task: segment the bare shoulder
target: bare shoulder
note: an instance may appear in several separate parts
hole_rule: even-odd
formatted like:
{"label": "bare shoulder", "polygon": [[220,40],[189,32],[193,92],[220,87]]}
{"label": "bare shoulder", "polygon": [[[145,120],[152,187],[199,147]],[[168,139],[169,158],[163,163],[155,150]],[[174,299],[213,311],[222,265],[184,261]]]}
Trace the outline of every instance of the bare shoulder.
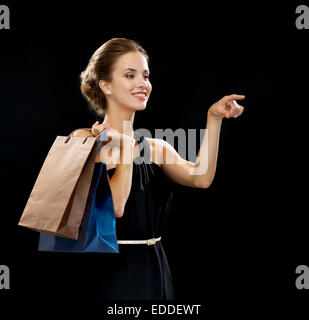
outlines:
{"label": "bare shoulder", "polygon": [[151,138],[145,137],[145,138],[150,146],[151,150],[151,154],[152,162],[156,163],[158,166],[162,167],[163,151],[163,149],[165,145],[165,141],[162,139],[155,138]]}
{"label": "bare shoulder", "polygon": [[164,143],[164,140],[163,139],[153,138],[145,137],[145,138],[149,144],[155,146],[160,146],[158,145],[162,144],[162,140]]}
{"label": "bare shoulder", "polygon": [[172,147],[168,142],[162,139],[155,138],[151,138],[145,137],[147,140],[147,141],[154,149],[159,151],[160,149],[163,153],[163,149],[168,149]]}
{"label": "bare shoulder", "polygon": [[175,149],[173,145],[169,143],[169,142],[162,139],[155,139],[157,138],[151,139],[147,138],[147,142],[148,140],[150,145],[151,143],[155,153],[155,157],[160,160],[160,164],[168,164],[166,165],[173,164],[171,165],[182,163],[188,163],[188,161],[184,160],[178,153]]}

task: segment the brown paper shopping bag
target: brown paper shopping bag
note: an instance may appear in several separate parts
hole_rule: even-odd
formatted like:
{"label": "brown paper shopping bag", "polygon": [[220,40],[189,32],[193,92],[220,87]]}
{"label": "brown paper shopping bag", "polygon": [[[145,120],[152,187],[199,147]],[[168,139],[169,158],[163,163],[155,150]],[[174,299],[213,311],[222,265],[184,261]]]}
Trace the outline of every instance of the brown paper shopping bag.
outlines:
{"label": "brown paper shopping bag", "polygon": [[76,130],[72,132],[69,136],[57,136],[45,160],[37,178],[18,225],[23,226],[38,231],[77,240],[79,229],[84,212],[94,169],[98,141],[96,137],[91,134],[91,129],[85,129],[89,131],[89,136],[83,137],[74,137],[73,134]]}

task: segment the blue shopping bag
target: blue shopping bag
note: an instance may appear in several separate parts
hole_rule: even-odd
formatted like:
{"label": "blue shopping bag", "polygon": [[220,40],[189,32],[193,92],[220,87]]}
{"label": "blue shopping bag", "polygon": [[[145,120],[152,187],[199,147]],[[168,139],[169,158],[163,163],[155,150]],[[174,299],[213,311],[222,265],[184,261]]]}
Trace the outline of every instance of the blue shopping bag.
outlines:
{"label": "blue shopping bag", "polygon": [[[106,165],[102,162],[97,162],[95,165],[84,214],[79,231],[79,235],[77,240],[65,238],[44,233],[40,233],[38,249],[40,251],[69,252],[96,252],[119,253],[118,243],[116,233],[116,222],[113,203],[112,196],[107,176]],[[106,136],[106,131],[104,131],[99,140],[101,143],[96,153],[98,153]]]}

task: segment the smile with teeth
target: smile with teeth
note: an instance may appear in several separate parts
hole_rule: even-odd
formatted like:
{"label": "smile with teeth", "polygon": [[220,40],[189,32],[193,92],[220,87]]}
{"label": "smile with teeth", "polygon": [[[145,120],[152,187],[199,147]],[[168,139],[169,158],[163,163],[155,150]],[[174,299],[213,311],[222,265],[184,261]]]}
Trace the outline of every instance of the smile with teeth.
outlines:
{"label": "smile with teeth", "polygon": [[146,101],[146,93],[144,92],[135,92],[137,93],[132,93],[133,96],[137,99],[141,101]]}
{"label": "smile with teeth", "polygon": [[146,95],[146,93],[137,93],[135,94],[133,93],[134,96],[141,97],[145,97]]}

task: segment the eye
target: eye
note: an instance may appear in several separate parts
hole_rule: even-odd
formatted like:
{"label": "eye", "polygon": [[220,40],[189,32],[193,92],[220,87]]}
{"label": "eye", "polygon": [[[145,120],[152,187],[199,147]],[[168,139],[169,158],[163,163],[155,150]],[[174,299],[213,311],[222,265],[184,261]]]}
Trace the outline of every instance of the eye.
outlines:
{"label": "eye", "polygon": [[144,75],[145,80],[146,79],[149,79],[150,75],[148,74]]}
{"label": "eye", "polygon": [[126,77],[130,79],[134,77],[134,75],[132,74],[127,74]]}

